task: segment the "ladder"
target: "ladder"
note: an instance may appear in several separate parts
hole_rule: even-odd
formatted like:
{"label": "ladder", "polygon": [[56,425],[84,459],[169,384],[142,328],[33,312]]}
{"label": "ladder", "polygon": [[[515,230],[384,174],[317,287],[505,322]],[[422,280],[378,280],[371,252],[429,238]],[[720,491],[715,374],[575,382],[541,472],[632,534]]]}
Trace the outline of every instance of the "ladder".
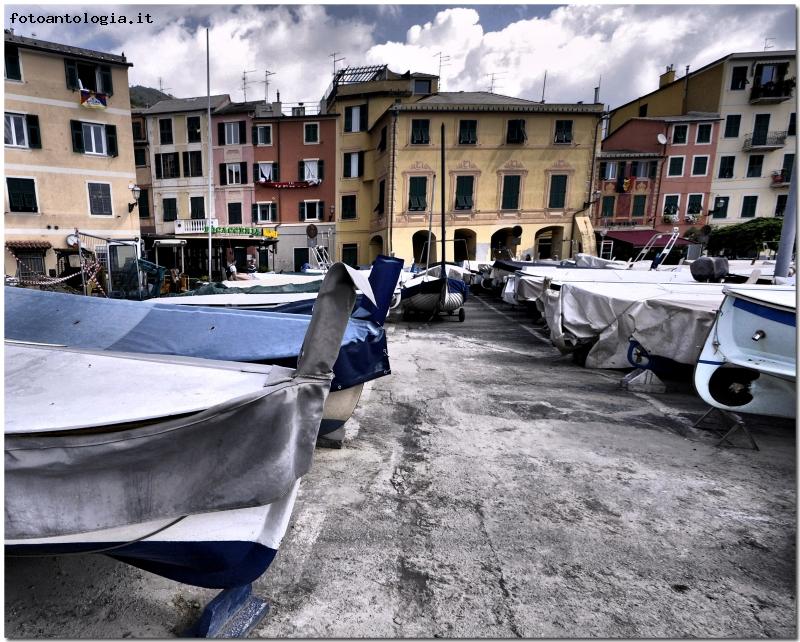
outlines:
{"label": "ladder", "polygon": [[[650,270],[655,270],[667,257],[674,246],[679,235],[679,227],[674,227],[667,242],[664,247],[653,260]],[[650,250],[652,249],[656,241],[668,233],[656,233],[650,239],[633,261],[628,264],[628,270],[637,262],[645,259]]]}
{"label": "ladder", "polygon": [[601,241],[599,256],[604,259],[613,259],[613,240],[605,240],[605,239]]}
{"label": "ladder", "polygon": [[328,246],[330,234],[326,233],[323,238],[324,244],[322,245],[316,244],[310,248],[312,256],[316,262],[317,266],[320,270],[327,271],[332,266],[333,262],[331,259],[329,251],[327,246]]}

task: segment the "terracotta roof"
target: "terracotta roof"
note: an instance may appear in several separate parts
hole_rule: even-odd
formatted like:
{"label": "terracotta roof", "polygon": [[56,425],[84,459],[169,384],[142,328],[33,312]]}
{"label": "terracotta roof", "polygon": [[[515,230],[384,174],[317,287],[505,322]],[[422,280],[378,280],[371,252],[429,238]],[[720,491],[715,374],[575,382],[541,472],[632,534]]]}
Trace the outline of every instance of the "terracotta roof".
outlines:
{"label": "terracotta roof", "polygon": [[20,241],[7,241],[5,245],[8,248],[12,250],[46,250],[52,248],[51,242],[45,241],[19,240]]}

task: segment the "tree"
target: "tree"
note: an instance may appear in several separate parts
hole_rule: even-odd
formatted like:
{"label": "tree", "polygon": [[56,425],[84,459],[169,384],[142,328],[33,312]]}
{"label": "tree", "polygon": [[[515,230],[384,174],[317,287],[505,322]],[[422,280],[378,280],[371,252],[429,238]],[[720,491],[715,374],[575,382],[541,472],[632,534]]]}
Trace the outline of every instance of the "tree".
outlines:
{"label": "tree", "polygon": [[775,243],[780,240],[782,225],[782,218],[765,218],[761,217],[741,224],[714,228],[709,234],[708,251],[710,255],[725,256],[732,259],[757,257],[765,243]]}

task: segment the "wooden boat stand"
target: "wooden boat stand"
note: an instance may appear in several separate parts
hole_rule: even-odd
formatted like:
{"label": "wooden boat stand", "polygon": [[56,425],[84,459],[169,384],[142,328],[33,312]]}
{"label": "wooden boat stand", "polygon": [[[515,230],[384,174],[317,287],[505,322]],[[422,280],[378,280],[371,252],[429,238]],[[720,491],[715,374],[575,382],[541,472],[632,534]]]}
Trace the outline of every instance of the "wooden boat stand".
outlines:
{"label": "wooden boat stand", "polygon": [[[731,446],[735,445],[729,439],[735,432],[739,430],[743,431],[748,438],[754,450],[760,450],[756,442],[740,416],[732,412],[711,406],[692,426],[704,430],[710,430],[722,435],[721,440],[715,445],[720,446],[727,441]],[[710,426],[703,427],[699,425],[706,420],[713,411],[720,415],[724,427]]]}
{"label": "wooden boat stand", "polygon": [[206,638],[243,638],[257,625],[262,621],[269,611],[269,603],[262,599],[252,594],[252,583],[222,590],[205,608],[198,621],[181,635],[181,637]]}

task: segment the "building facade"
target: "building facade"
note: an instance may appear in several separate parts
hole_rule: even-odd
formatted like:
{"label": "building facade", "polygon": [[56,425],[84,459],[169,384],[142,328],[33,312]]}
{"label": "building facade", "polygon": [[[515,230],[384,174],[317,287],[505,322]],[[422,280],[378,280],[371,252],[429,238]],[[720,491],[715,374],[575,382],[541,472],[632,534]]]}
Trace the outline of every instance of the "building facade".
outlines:
{"label": "building facade", "polygon": [[129,204],[134,203],[132,188],[136,180],[127,69],[132,65],[124,57],[15,35],[5,31],[5,232],[6,238],[5,273],[29,278],[36,275],[58,276],[67,268],[68,256],[75,254],[77,245],[71,236],[77,228],[81,233],[123,240],[137,239],[140,234],[139,216]]}

